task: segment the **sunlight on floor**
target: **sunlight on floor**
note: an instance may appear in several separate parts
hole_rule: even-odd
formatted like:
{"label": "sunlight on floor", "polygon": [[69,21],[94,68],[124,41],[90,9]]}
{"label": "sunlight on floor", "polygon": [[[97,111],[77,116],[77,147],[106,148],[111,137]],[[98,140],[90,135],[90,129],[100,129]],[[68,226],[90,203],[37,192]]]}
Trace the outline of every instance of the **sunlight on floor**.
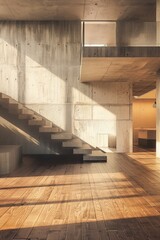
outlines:
{"label": "sunlight on floor", "polygon": [[[72,233],[76,234],[77,239],[85,239],[86,234],[92,235],[91,239],[119,239],[111,234],[124,234],[124,240],[128,232],[140,228],[143,235],[145,233],[141,227],[146,223],[148,227],[146,234],[152,234],[151,228],[154,222],[159,226],[160,222],[160,190],[159,185],[153,185],[153,181],[157,177],[142,163],[133,161],[129,158],[120,154],[110,154],[108,163],[94,164],[67,164],[57,165],[49,163],[44,164],[34,164],[27,168],[23,166],[12,175],[5,178],[0,178],[0,232],[1,236],[7,236],[14,233],[14,239],[34,239],[41,238],[49,240],[54,239],[63,239],[54,236]],[[153,164],[156,169],[156,163],[154,162],[155,156],[153,156]],[[100,237],[103,232],[106,237]],[[159,234],[157,231],[155,230],[155,234]],[[74,240],[73,236],[69,238]],[[106,238],[109,234],[110,238]],[[149,194],[151,192],[155,194]]]}

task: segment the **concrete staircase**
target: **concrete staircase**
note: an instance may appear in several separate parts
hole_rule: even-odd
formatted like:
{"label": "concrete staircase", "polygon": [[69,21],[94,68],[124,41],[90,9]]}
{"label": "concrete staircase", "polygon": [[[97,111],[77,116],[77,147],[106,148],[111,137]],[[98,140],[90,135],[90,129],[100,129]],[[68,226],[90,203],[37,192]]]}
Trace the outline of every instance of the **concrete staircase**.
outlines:
{"label": "concrete staircase", "polygon": [[22,104],[13,99],[7,95],[2,93],[0,93],[0,104],[3,108],[7,109],[10,114],[14,114],[21,120],[26,120],[28,125],[38,127],[38,130],[40,134],[48,134],[53,141],[58,141],[62,144],[62,148],[67,148],[72,150],[73,155],[83,155],[83,162],[106,162],[107,160],[107,156],[100,150],[95,149],[91,146],[83,141],[72,134],[67,132],[65,132],[60,128],[56,126],[50,121],[46,119],[42,116],[32,110],[29,109]]}

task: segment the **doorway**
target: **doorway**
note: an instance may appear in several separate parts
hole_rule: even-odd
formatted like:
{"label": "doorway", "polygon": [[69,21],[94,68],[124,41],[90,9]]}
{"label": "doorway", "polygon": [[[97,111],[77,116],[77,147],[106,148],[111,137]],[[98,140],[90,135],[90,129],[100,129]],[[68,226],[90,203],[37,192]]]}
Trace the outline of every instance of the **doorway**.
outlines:
{"label": "doorway", "polygon": [[134,152],[139,151],[139,149],[146,151],[156,151],[156,106],[155,102],[156,96],[156,90],[153,90],[141,96],[134,96],[133,101],[133,140]]}

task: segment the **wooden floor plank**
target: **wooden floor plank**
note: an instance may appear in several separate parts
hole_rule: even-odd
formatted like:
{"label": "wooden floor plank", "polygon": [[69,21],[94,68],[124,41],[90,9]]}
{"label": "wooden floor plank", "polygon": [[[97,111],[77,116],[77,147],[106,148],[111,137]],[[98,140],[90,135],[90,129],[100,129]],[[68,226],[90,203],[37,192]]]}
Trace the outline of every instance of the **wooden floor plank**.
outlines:
{"label": "wooden floor plank", "polygon": [[112,153],[108,154],[108,163],[64,164],[58,164],[51,161],[45,162],[34,159],[26,159],[21,167],[9,176],[0,178],[0,240],[38,240],[68,240],[72,239],[77,240],[143,240],[155,240],[160,239],[160,170],[160,159],[156,159],[154,152],[141,152],[130,154],[120,154]]}

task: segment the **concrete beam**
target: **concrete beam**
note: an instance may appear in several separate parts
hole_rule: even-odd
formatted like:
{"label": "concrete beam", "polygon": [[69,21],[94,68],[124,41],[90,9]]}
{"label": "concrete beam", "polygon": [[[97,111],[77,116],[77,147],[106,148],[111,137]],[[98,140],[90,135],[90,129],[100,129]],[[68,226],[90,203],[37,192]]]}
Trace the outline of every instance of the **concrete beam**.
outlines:
{"label": "concrete beam", "polygon": [[127,57],[160,57],[160,47],[84,47],[83,52],[83,57]]}
{"label": "concrete beam", "polygon": [[156,114],[156,156],[160,158],[160,78],[158,81],[157,79],[156,92],[156,111],[157,109]]}

